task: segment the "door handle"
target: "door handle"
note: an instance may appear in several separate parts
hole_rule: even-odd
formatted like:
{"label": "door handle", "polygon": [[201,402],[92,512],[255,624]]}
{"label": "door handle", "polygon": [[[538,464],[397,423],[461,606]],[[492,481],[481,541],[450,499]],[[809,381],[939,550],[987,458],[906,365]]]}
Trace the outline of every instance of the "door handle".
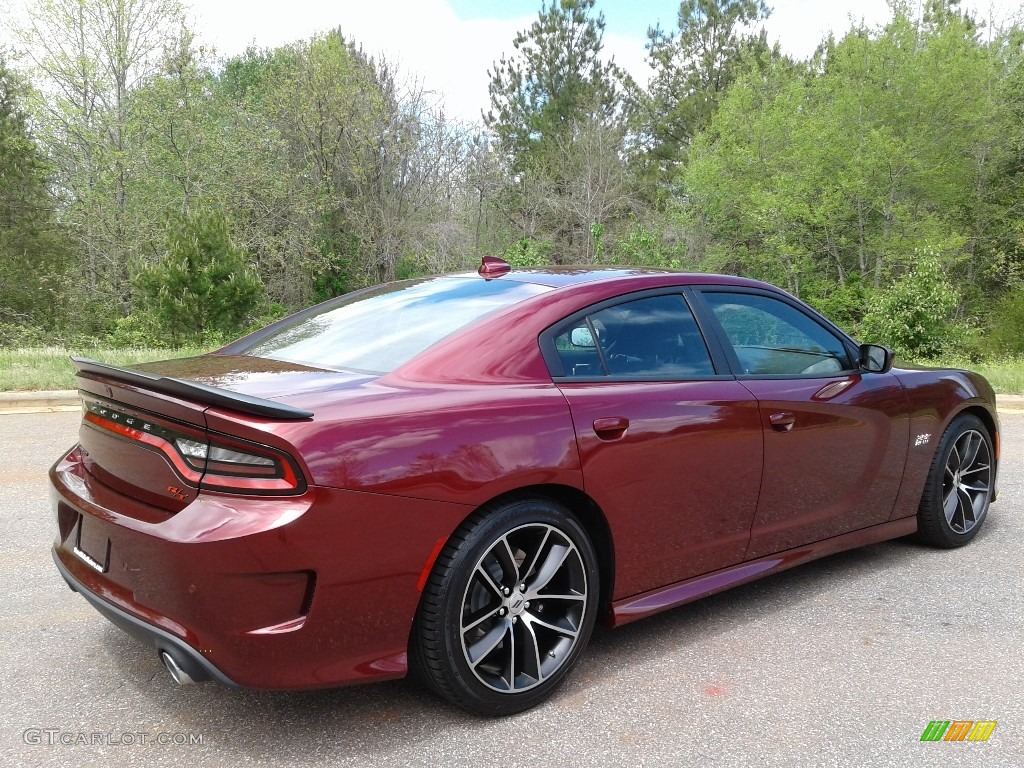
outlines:
{"label": "door handle", "polygon": [[622,437],[625,433],[629,425],[629,420],[624,417],[604,417],[593,420],[593,428],[598,437],[603,440],[614,440]]}
{"label": "door handle", "polygon": [[786,432],[790,431],[794,425],[795,421],[795,414],[791,412],[782,412],[769,415],[769,419],[771,426],[775,431]]}

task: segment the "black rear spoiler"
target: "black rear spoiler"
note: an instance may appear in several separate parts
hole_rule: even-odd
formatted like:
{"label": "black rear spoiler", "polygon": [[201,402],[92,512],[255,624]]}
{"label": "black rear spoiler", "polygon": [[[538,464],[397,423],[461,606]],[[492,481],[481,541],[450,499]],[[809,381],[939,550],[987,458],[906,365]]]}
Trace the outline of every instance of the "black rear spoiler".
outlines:
{"label": "black rear spoiler", "polygon": [[177,378],[156,376],[105,364],[88,358],[71,356],[71,360],[81,374],[101,376],[162,393],[181,397],[198,402],[248,414],[283,420],[313,418],[312,412],[264,399]]}

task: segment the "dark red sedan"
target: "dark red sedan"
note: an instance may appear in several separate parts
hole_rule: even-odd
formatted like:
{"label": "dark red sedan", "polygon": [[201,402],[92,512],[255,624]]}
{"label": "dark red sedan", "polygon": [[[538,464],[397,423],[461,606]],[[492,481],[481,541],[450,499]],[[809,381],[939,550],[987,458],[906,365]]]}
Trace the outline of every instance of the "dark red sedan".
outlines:
{"label": "dark red sedan", "polygon": [[487,258],[478,273],[398,282],[353,293],[308,309],[207,355],[122,369],[76,358],[84,410],[79,442],[50,472],[59,531],[52,554],[65,581],[107,617],[152,645],[177,682],[209,679],[257,689],[300,689],[403,676],[411,668],[441,696],[472,711],[499,715],[523,710],[545,699],[578,661],[597,619],[616,626],[830,553],[915,533],[928,544],[955,548],[977,536],[995,492],[999,442],[994,394],[981,375],[959,370],[894,369],[888,348],[859,344],[800,301],[769,285],[741,278],[621,269],[510,269]]}

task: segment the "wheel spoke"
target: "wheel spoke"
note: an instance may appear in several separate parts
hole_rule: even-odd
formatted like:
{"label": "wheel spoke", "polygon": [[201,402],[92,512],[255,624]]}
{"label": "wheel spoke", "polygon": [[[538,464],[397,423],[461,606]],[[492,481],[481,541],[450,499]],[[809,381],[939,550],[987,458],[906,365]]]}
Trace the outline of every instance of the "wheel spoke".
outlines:
{"label": "wheel spoke", "polygon": [[963,532],[964,526],[963,527],[964,520],[959,493],[954,492],[954,502],[952,513],[947,516],[947,520],[951,528],[956,532]]}
{"label": "wheel spoke", "polygon": [[952,521],[957,509],[958,503],[957,485],[953,485],[946,494],[943,499],[943,509],[947,521],[952,526]]}
{"label": "wheel spoke", "polygon": [[496,616],[499,609],[496,605],[495,607],[489,608],[482,612],[482,614],[476,618],[471,620],[469,624],[463,626],[462,630],[464,634],[474,629],[487,620]]}
{"label": "wheel spoke", "polygon": [[[540,651],[538,641],[535,633],[529,622],[525,620],[518,625],[522,627],[521,633],[523,650],[522,654],[523,668],[523,672],[532,677],[538,682],[542,680],[544,676],[541,665]],[[532,670],[528,668],[532,666]]]}
{"label": "wheel spoke", "polygon": [[962,477],[967,475],[989,470],[991,465],[985,464],[983,465],[977,465],[967,470],[961,472]]}
{"label": "wheel spoke", "polygon": [[956,443],[954,443],[947,463],[947,468],[954,472],[958,471],[962,465],[962,460]]}
{"label": "wheel spoke", "polygon": [[519,569],[516,563],[514,554],[507,540],[507,536],[503,536],[497,544],[492,550],[492,552],[499,563],[506,578],[506,583],[519,582]]}
{"label": "wheel spoke", "polygon": [[548,540],[551,532],[551,528],[546,528],[542,539],[533,554],[528,563],[524,562],[520,572],[523,582],[530,577],[534,570]]}
{"label": "wheel spoke", "polygon": [[504,650],[504,654],[507,661],[505,676],[509,690],[514,692],[516,675],[515,660],[516,655],[515,642],[515,626],[510,623],[509,626],[507,647]]}
{"label": "wheel spoke", "polygon": [[564,628],[540,619],[534,613],[529,613],[527,621],[532,625],[540,626],[555,632],[563,636],[573,639],[578,635],[578,628],[568,629]]}
{"label": "wheel spoke", "polygon": [[528,585],[528,589],[531,594],[536,593],[543,589],[554,577],[573,549],[562,545],[554,545],[552,547],[532,582]]}
{"label": "wheel spoke", "polygon": [[493,580],[490,574],[483,568],[482,563],[477,565],[476,573],[481,576],[485,584],[496,594],[499,599],[503,597],[503,594],[501,589]]}
{"label": "wheel spoke", "polygon": [[982,442],[981,436],[973,432],[970,432],[965,435],[965,443],[961,467],[970,467],[975,461]]}
{"label": "wheel spoke", "polygon": [[546,594],[536,596],[539,599],[543,599],[544,601],[557,600],[582,601],[586,601],[586,596],[577,594]]}
{"label": "wheel spoke", "polygon": [[511,627],[511,623],[507,621],[502,621],[497,623],[482,637],[467,648],[466,650],[471,666],[475,667],[495,649],[501,642]]}
{"label": "wheel spoke", "polygon": [[974,520],[974,507],[972,498],[961,488],[958,493],[959,507],[963,524],[962,532],[966,531],[969,527],[969,523],[973,524]]}

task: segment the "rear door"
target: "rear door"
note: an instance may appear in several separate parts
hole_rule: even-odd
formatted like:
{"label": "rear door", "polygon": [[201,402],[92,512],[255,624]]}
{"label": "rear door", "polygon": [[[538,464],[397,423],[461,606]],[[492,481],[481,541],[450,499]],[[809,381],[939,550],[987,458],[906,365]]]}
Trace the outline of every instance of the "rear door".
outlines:
{"label": "rear door", "polygon": [[569,403],[579,446],[586,490],[605,511],[616,546],[617,577],[613,599],[630,596],[741,562],[746,551],[761,478],[762,436],[758,407],[749,391],[732,377],[720,350],[710,349],[681,290],[639,293],[598,304],[566,320],[543,334],[541,341],[553,378]]}
{"label": "rear door", "polygon": [[764,440],[763,480],[746,559],[751,559],[888,521],[901,483],[908,446],[909,417],[906,394],[894,374],[861,374],[851,344],[836,330],[795,301],[773,292],[750,289],[707,287],[695,291],[703,300],[705,324],[716,328],[737,378],[758,401]]}

